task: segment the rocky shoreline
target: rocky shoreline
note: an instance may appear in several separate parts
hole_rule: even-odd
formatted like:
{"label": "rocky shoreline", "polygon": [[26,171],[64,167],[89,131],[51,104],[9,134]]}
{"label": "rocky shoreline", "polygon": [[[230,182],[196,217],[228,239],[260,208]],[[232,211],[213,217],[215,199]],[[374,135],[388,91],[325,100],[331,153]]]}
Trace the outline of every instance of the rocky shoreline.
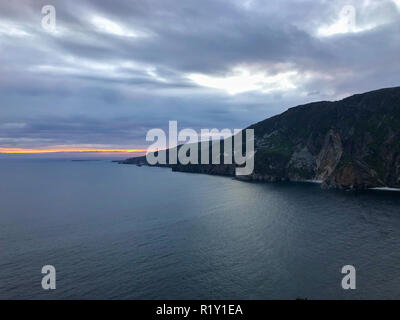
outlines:
{"label": "rocky shoreline", "polygon": [[[400,188],[400,86],[356,95],[339,101],[331,102],[322,101],[294,107],[281,114],[252,125],[248,129],[254,129],[255,137],[255,169],[252,175],[235,177],[243,181],[264,181],[268,182],[291,181],[322,181],[322,188],[347,189],[359,190],[375,188]],[[163,165],[169,167],[174,171],[235,176],[235,165],[178,165]],[[118,162],[125,164],[147,165],[146,157],[137,157]]]}

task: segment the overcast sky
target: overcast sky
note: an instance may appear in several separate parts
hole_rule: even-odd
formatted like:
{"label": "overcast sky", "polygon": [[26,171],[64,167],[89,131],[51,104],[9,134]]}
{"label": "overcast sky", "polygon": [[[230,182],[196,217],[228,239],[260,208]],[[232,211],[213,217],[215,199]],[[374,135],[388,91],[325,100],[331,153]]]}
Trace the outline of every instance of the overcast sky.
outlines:
{"label": "overcast sky", "polygon": [[[296,105],[319,100],[337,100],[352,94],[380,88],[400,85],[400,0],[281,0],[277,1],[237,0],[140,0],[91,0],[20,0],[0,2],[0,148],[57,148],[61,147],[84,148],[144,148],[146,131],[152,128],[167,128],[169,120],[178,120],[179,128],[242,128],[276,114]],[[42,7],[49,4],[55,6],[57,26],[53,33],[42,28]]]}

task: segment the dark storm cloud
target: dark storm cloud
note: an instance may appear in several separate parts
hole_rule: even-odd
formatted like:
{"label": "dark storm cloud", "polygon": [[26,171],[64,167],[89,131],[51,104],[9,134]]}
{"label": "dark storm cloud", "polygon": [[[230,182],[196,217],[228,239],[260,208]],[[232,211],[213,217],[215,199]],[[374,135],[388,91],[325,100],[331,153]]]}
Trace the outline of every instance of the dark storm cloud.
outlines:
{"label": "dark storm cloud", "polygon": [[[299,0],[267,1],[181,0],[105,1],[50,1],[57,11],[57,29],[55,33],[46,32],[41,26],[41,9],[48,1],[21,0],[0,3],[0,147],[32,147],[58,145],[86,145],[143,146],[146,130],[156,127],[166,128],[169,120],[178,120],[181,127],[194,127],[240,128],[282,111],[291,106],[311,101],[337,99],[353,93],[400,84],[400,65],[397,60],[400,49],[400,1],[393,0],[333,1]],[[340,17],[341,9],[346,5],[353,5],[356,11],[356,24],[353,32],[343,32]]]}

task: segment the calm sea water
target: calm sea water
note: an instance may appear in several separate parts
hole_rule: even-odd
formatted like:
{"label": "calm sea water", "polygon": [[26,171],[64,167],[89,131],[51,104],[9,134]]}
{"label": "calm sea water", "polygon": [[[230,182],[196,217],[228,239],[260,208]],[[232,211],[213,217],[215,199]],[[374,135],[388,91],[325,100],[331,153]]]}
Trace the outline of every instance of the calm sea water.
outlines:
{"label": "calm sea water", "polygon": [[[108,162],[34,161],[16,161],[0,160],[0,299],[289,299],[300,297],[311,299],[400,299],[400,193],[376,191],[358,193],[320,190],[317,184],[258,184],[241,182],[224,177],[171,172],[167,169],[120,165]],[[357,272],[357,289],[352,291],[341,290],[341,267],[348,264],[355,265]],[[45,292],[41,287],[41,267],[50,264],[57,269],[57,290]]]}

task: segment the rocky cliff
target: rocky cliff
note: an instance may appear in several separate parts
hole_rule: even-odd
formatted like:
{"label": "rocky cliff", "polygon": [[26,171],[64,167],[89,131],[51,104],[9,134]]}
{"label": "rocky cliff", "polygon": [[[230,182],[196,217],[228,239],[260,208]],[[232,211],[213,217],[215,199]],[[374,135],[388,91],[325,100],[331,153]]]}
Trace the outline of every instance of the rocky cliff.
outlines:
{"label": "rocky cliff", "polygon": [[[255,130],[255,169],[252,175],[239,178],[247,180],[268,181],[285,181],[322,180],[324,188],[363,189],[377,187],[400,187],[400,86],[355,95],[339,101],[332,102],[322,101],[294,107],[281,114],[248,127]],[[234,175],[234,165],[194,165],[184,166],[179,164],[170,167],[175,171],[197,172],[201,173]],[[145,163],[145,157],[128,159],[122,163]]]}

